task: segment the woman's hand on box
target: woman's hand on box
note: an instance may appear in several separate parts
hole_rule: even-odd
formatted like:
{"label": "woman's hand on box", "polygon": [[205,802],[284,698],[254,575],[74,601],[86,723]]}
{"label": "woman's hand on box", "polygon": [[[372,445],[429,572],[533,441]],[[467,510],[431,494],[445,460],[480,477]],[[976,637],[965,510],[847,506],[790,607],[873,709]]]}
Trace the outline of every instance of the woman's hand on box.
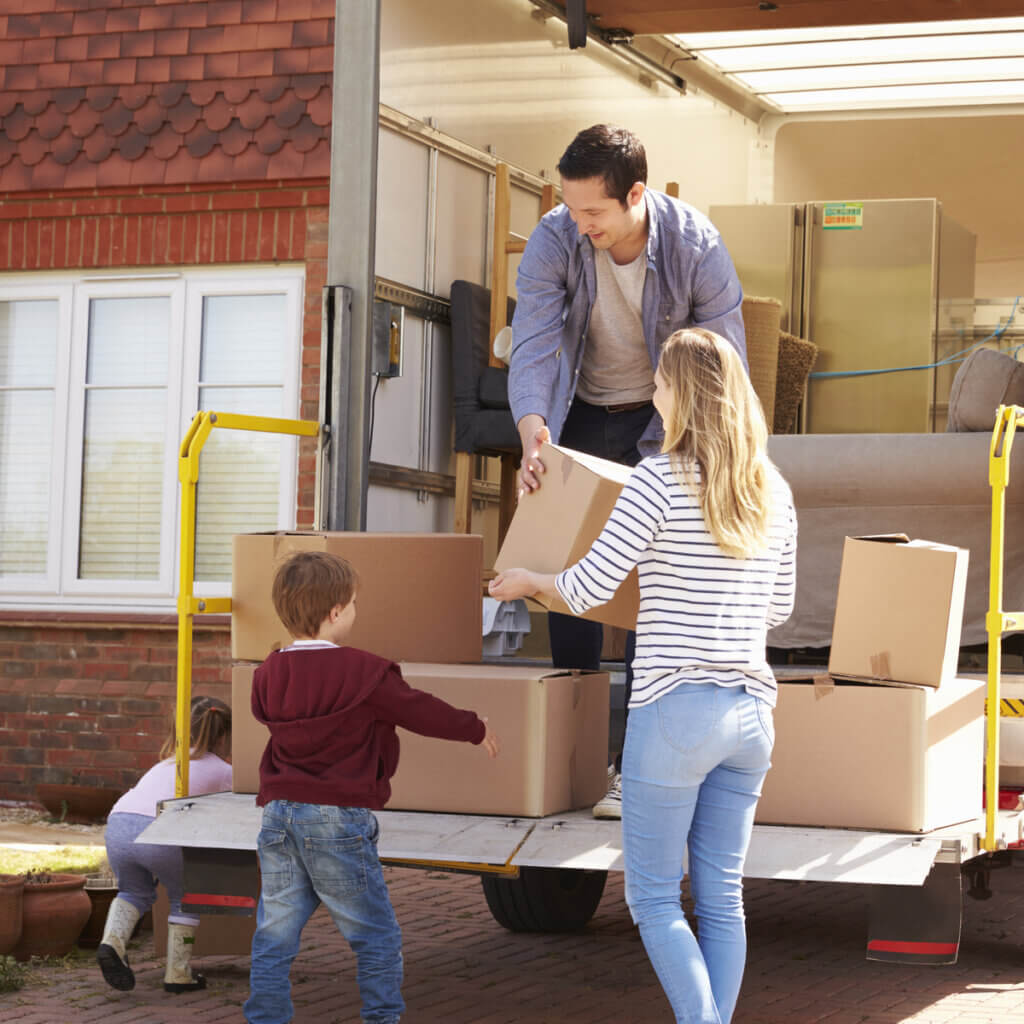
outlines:
{"label": "woman's hand on box", "polygon": [[535,596],[539,594],[552,598],[557,596],[554,574],[537,573],[523,568],[512,568],[499,573],[488,585],[489,595],[497,600],[506,601]]}

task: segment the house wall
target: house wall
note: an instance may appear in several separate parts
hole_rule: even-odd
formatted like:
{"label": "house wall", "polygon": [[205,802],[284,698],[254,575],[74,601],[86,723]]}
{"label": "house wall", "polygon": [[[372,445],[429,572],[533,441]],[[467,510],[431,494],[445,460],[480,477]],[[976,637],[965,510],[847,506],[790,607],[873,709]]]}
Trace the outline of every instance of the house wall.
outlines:
{"label": "house wall", "polygon": [[[316,419],[318,413],[321,295],[326,279],[328,184],[325,179],[299,181],[12,193],[0,201],[0,272],[39,272],[95,269],[109,271],[175,266],[213,266],[275,261],[305,264],[301,405],[301,418]],[[0,611],[0,799],[32,799],[39,783],[75,783],[126,789],[155,761],[173,713],[176,688],[176,618],[167,616],[94,616]],[[195,618],[192,692],[230,699],[230,636],[226,617]],[[299,456],[298,525],[313,526],[315,443],[303,438]]]}

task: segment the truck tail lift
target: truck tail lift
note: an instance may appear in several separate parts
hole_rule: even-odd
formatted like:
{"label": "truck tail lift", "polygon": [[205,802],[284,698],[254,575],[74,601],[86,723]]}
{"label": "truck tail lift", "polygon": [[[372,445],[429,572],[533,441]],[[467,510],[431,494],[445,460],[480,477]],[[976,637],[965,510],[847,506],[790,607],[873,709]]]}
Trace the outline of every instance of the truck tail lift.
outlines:
{"label": "truck tail lift", "polygon": [[[1024,629],[1024,613],[1001,610],[1006,492],[1014,431],[1024,425],[1024,407],[1000,407],[990,450],[992,510],[985,791],[988,795],[983,818],[922,834],[756,825],[744,870],[747,876],[779,880],[859,883],[866,886],[870,910],[867,958],[904,963],[955,963],[958,953],[962,913],[962,876],[970,877],[969,895],[987,898],[990,870],[1008,864],[1013,849],[1024,847],[1024,811],[998,806],[1001,633]],[[376,812],[381,828],[379,847],[382,861],[396,865],[480,874],[489,910],[500,924],[513,931],[555,931],[582,928],[596,911],[609,870],[623,870],[620,822],[594,819],[588,809],[537,819],[392,811]],[[258,895],[255,851],[261,816],[252,794],[221,793],[188,798],[188,714],[191,692],[191,638],[193,615],[230,612],[230,598],[200,601],[192,595],[195,540],[195,497],[199,452],[213,426],[315,436],[320,432],[317,423],[199,412],[181,446],[179,476],[182,482],[177,711],[177,794],[139,838],[146,843],[183,846],[185,854],[185,905],[194,912],[253,915]]]}

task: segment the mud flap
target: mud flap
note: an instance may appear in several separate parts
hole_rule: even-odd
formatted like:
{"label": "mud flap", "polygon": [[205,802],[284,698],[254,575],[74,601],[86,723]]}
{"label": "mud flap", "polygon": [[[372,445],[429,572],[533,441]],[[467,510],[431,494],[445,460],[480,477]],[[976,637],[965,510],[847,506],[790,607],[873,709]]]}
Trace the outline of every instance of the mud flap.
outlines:
{"label": "mud flap", "polygon": [[934,864],[922,886],[874,885],[869,898],[869,934],[866,954],[867,960],[914,964],[951,964],[957,962],[962,920],[962,904],[961,871],[959,864]]}
{"label": "mud flap", "polygon": [[255,914],[260,888],[258,863],[255,851],[243,850],[184,847],[184,890],[182,908],[184,912],[195,914],[220,914],[250,916]]}

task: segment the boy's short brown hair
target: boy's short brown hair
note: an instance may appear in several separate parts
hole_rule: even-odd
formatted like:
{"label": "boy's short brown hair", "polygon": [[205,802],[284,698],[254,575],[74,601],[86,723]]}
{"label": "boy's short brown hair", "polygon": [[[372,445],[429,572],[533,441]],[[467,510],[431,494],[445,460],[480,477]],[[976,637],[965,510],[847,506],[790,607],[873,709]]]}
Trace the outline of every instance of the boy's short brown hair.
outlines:
{"label": "boy's short brown hair", "polygon": [[337,555],[326,552],[307,551],[294,554],[281,565],[275,576],[272,591],[273,604],[281,621],[293,636],[310,637],[316,636],[322,624],[335,606],[348,604],[354,597],[359,580],[357,574],[349,562]]}

